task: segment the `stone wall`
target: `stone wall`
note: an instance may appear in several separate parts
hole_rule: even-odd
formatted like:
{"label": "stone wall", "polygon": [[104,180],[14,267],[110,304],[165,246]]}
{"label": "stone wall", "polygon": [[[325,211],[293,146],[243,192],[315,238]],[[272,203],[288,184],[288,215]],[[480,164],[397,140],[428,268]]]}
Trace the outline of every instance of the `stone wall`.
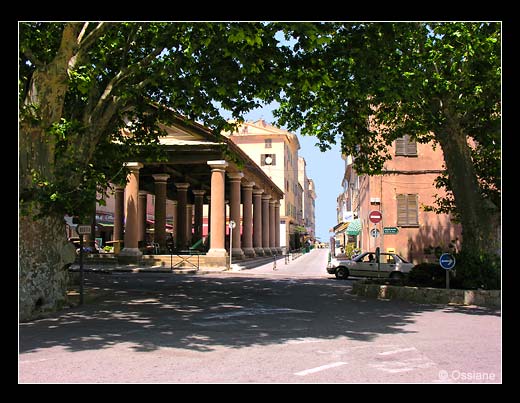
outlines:
{"label": "stone wall", "polygon": [[393,299],[406,300],[419,303],[446,304],[473,305],[491,307],[501,307],[501,290],[468,290],[416,287],[412,287],[385,285],[369,284],[361,282],[357,282],[353,284],[353,293],[357,295],[383,299]]}

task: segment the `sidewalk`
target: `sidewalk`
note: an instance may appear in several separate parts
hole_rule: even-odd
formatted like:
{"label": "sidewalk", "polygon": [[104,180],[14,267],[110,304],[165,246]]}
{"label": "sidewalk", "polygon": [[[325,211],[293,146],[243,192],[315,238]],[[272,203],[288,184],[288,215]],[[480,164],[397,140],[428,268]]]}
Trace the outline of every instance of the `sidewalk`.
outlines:
{"label": "sidewalk", "polygon": [[[232,265],[231,270],[225,267],[219,268],[200,267],[178,268],[172,267],[167,264],[152,266],[144,264],[121,264],[115,259],[109,259],[105,262],[98,262],[100,261],[90,262],[87,258],[83,263],[83,272],[108,273],[162,273],[185,274],[209,274],[217,272],[233,272],[251,269],[274,262],[278,265],[283,265],[287,258],[289,264],[307,255],[311,254],[312,251],[308,253],[300,255],[296,257],[294,253],[287,257],[285,255],[267,256],[250,258],[239,260],[232,260]],[[73,273],[78,273],[80,269],[79,263],[75,262],[70,266],[69,271]]]}

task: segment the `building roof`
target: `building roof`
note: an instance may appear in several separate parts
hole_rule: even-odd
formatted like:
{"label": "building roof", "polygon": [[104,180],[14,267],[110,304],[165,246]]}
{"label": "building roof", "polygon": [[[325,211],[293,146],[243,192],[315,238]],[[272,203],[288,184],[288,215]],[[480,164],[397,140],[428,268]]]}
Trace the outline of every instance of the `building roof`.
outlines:
{"label": "building roof", "polygon": [[290,142],[295,142],[297,149],[300,149],[300,144],[297,135],[286,130],[280,128],[268,123],[264,119],[260,119],[256,121],[247,121],[240,125],[237,132],[230,133],[228,132],[222,134],[227,137],[232,136],[257,136],[284,136]]}

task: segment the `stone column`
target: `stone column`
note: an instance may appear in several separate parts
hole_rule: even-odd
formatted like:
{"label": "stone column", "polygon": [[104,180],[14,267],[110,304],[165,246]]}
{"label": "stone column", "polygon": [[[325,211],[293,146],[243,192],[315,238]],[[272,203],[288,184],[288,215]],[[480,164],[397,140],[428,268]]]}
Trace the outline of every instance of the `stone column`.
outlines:
{"label": "stone column", "polygon": [[193,244],[201,239],[202,239],[203,229],[203,200],[205,192],[204,190],[193,190],[195,200],[194,201],[194,233]]}
{"label": "stone column", "polygon": [[208,215],[207,220],[208,232],[208,236],[210,236],[211,230],[211,196],[207,196],[208,207],[207,212]]}
{"label": "stone column", "polygon": [[270,225],[269,226],[269,246],[273,255],[277,254],[275,236],[276,225],[275,216],[275,200],[270,200],[269,205],[269,221]]}
{"label": "stone column", "polygon": [[186,242],[188,249],[193,243],[193,216],[194,206],[191,204],[187,204],[186,209]]}
{"label": "stone column", "polygon": [[263,189],[254,189],[253,192],[253,244],[254,250],[257,256],[263,256],[264,254],[262,243],[262,199]]}
{"label": "stone column", "polygon": [[176,183],[175,185],[177,189],[178,195],[178,203],[177,214],[178,218],[177,233],[177,247],[180,249],[187,249],[187,191],[190,183]]}
{"label": "stone column", "polygon": [[139,236],[138,241],[142,243],[143,248],[145,243],[146,237],[146,223],[147,213],[146,215],[147,207],[147,193],[144,191],[139,191],[138,198],[138,232]]}
{"label": "stone column", "polygon": [[237,173],[227,173],[231,183],[230,186],[230,220],[235,221],[236,225],[232,232],[233,237],[232,240],[232,249],[231,253],[233,258],[244,259],[244,253],[241,247],[241,213],[240,209],[241,203],[241,180],[244,175],[240,172]]}
{"label": "stone column", "polygon": [[119,257],[130,258],[126,260],[139,261],[143,253],[138,248],[138,202],[139,180],[139,169],[143,167],[143,164],[136,162],[130,162],[125,164],[130,170],[130,172],[126,188],[126,220],[124,236],[124,247],[121,251]]}
{"label": "stone column", "polygon": [[178,224],[178,201],[176,200],[172,200],[173,211],[173,215],[172,219],[173,219],[172,229],[172,233],[173,237],[175,240],[175,245],[177,245],[177,238],[178,230],[177,232]]}
{"label": "stone column", "polygon": [[115,191],[115,201],[114,222],[113,241],[122,241],[124,238],[124,230],[123,232],[124,224],[124,187],[120,186],[116,186]]}
{"label": "stone column", "polygon": [[155,195],[154,218],[154,242],[158,244],[161,252],[163,252],[166,248],[166,187],[169,176],[168,174],[154,174],[153,176],[155,183]]}
{"label": "stone column", "polygon": [[218,160],[216,161],[208,161],[207,163],[211,168],[211,200],[210,209],[211,221],[210,226],[211,230],[210,243],[210,248],[206,256],[217,257],[227,257],[225,246],[225,174],[228,163],[223,160]]}
{"label": "stone column", "polygon": [[270,232],[269,228],[270,226],[269,203],[271,196],[263,193],[262,198],[262,246],[264,251],[264,255],[272,256],[270,248]]}
{"label": "stone column", "polygon": [[278,254],[282,256],[283,252],[280,245],[280,201],[276,200],[274,205],[275,211],[275,246]]}
{"label": "stone column", "polygon": [[243,219],[242,242],[242,249],[244,253],[247,257],[255,257],[255,251],[253,248],[253,205],[252,196],[253,186],[256,184],[253,182],[247,182],[242,184],[243,194],[242,202],[243,206]]}

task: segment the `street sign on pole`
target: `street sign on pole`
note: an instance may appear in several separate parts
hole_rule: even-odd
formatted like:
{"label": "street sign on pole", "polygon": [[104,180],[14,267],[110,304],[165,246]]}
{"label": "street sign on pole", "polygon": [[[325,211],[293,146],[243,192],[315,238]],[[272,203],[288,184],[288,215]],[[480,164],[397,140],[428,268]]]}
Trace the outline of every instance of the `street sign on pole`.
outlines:
{"label": "street sign on pole", "polygon": [[397,227],[385,227],[383,228],[383,232],[386,236],[386,234],[397,234],[399,231]]}
{"label": "street sign on pole", "polygon": [[79,236],[80,235],[84,235],[91,234],[91,225],[87,225],[83,224],[77,226],[76,230]]}
{"label": "street sign on pole", "polygon": [[380,232],[378,229],[374,228],[370,230],[370,235],[375,238],[377,238],[379,236]]}
{"label": "street sign on pole", "polygon": [[456,261],[454,256],[448,253],[444,253],[440,256],[439,263],[442,268],[446,270],[446,289],[449,289],[449,283],[450,271],[454,266],[455,268]]}
{"label": "street sign on pole", "polygon": [[369,213],[369,219],[372,223],[376,224],[380,222],[382,218],[382,213],[379,211],[373,211]]}
{"label": "street sign on pole", "polygon": [[452,269],[455,265],[456,261],[454,256],[448,253],[444,253],[440,256],[439,263],[440,265],[443,269],[448,270]]}

